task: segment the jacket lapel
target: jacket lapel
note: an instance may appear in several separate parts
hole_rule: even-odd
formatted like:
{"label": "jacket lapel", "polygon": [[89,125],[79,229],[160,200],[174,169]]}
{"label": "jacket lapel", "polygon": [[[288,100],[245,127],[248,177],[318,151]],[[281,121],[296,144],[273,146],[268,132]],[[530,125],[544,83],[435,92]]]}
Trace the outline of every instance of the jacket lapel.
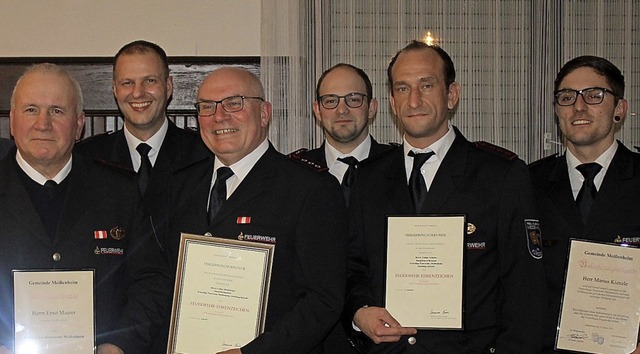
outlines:
{"label": "jacket lapel", "polygon": [[25,230],[43,243],[50,244],[52,242],[43,225],[39,215],[32,204],[29,196],[21,182],[16,170],[16,165],[12,157],[8,157],[0,163],[0,172],[3,176],[0,179],[0,208],[4,208],[8,214],[12,216]]}
{"label": "jacket lapel", "polygon": [[389,167],[385,173],[385,177],[388,183],[384,184],[389,187],[386,191],[386,197],[391,205],[391,210],[398,211],[399,214],[414,213],[406,177],[406,173],[404,163],[404,150],[400,145],[393,153]]}
{"label": "jacket lapel", "polygon": [[617,205],[625,196],[625,191],[630,190],[624,186],[630,178],[634,178],[633,164],[633,153],[619,142],[618,148],[607,171],[593,205],[586,225],[584,230],[589,230],[592,226],[600,224],[604,222],[603,218],[605,218],[609,215],[611,210],[615,210]]}
{"label": "jacket lapel", "polygon": [[[80,156],[74,155],[73,159],[71,173],[66,177],[69,179],[67,187],[65,200],[61,217],[56,234],[55,242],[58,242],[65,235],[72,233],[74,225],[83,218],[84,214],[91,208],[100,207],[96,206],[91,206],[93,203],[87,196],[91,195],[92,186],[91,185],[92,181],[88,181],[78,172],[84,170],[84,163]],[[87,234],[87,237],[92,236]]]}
{"label": "jacket lapel", "polygon": [[422,212],[425,213],[435,213],[439,211],[442,205],[466,185],[470,185],[465,181],[470,177],[464,175],[468,152],[467,147],[468,141],[456,129],[456,137],[452,145],[438,169],[427,195],[425,203]]}
{"label": "jacket lapel", "polygon": [[133,165],[131,159],[131,155],[129,151],[125,136],[124,135],[124,128],[114,133],[115,135],[115,142],[112,148],[109,160],[110,163],[123,168],[133,171]]}
{"label": "jacket lapel", "polygon": [[560,214],[560,218],[568,221],[568,222],[579,235],[582,235],[583,226],[581,217],[573,196],[567,168],[566,155],[556,160],[557,162],[554,167],[549,176],[548,182],[549,184],[549,194],[548,196],[555,206]]}
{"label": "jacket lapel", "polygon": [[211,226],[217,225],[223,221],[237,210],[243,207],[245,208],[251,204],[251,200],[258,198],[266,191],[266,186],[270,185],[270,180],[275,178],[273,159],[278,154],[270,144],[269,148],[261,158],[256,163],[244,179],[229,198],[223,204],[221,208],[216,215]]}

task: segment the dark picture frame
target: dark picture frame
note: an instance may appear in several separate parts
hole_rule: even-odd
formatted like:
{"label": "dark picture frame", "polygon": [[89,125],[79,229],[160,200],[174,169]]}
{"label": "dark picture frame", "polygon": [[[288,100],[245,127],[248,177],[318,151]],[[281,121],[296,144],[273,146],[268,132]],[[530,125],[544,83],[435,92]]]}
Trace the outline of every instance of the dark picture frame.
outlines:
{"label": "dark picture frame", "polygon": [[[63,66],[76,78],[82,87],[84,99],[84,108],[87,119],[87,125],[85,131],[85,137],[106,131],[112,131],[121,128],[122,124],[112,90],[112,57],[21,57],[19,58],[0,58],[0,137],[9,137],[9,116],[11,95],[16,82],[25,69],[34,64],[48,62]],[[168,58],[174,85],[174,92],[167,109],[167,115],[181,127],[197,128],[195,124],[195,109],[193,105],[199,85],[206,75],[212,71],[222,66],[232,66],[243,67],[260,76],[260,58],[251,56],[243,57],[195,57],[181,56]]]}

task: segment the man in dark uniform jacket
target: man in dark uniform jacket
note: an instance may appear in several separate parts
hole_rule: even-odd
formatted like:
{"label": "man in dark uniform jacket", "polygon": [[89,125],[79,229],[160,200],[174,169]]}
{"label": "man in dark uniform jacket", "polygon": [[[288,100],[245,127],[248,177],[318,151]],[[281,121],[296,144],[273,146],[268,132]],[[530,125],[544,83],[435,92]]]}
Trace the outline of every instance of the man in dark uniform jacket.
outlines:
{"label": "man in dark uniform jacket", "polygon": [[[166,53],[156,44],[141,40],[137,40],[122,47],[115,56],[113,74],[113,91],[119,108],[124,118],[124,128],[115,132],[100,135],[86,139],[77,145],[75,151],[126,169],[137,172],[145,206],[152,219],[154,228],[158,234],[165,234],[171,207],[168,200],[168,186],[171,173],[175,170],[206,158],[210,155],[197,133],[179,128],[166,117],[166,106],[173,92],[173,81],[170,75]],[[137,149],[140,144],[145,144],[150,148],[147,154],[150,165],[145,166],[145,160]]]}
{"label": "man in dark uniform jacket", "polygon": [[12,140],[3,138],[0,138],[0,159],[4,158],[4,157],[13,145],[14,145]]}
{"label": "man in dark uniform jacket", "polygon": [[[557,75],[554,87],[556,120],[566,143],[566,154],[546,158],[531,164],[530,169],[534,185],[535,198],[539,209],[543,234],[544,260],[549,298],[548,312],[545,320],[544,339],[544,351],[553,353],[567,262],[569,238],[577,238],[623,244],[640,245],[640,220],[637,216],[640,203],[640,155],[629,150],[620,142],[615,140],[615,134],[623,123],[628,104],[624,97],[625,84],[623,75],[615,65],[603,58],[592,56],[581,56],[568,61]],[[597,171],[593,180],[597,193],[589,210],[580,210],[576,201],[585,179],[581,171],[582,166],[596,166]]]}
{"label": "man in dark uniform jacket", "polygon": [[[457,105],[460,89],[455,80],[455,69],[449,55],[441,48],[414,41],[395,55],[388,68],[391,105],[404,136],[404,144],[366,161],[359,168],[358,179],[352,195],[350,212],[354,233],[351,238],[347,301],[345,311],[353,321],[353,326],[371,338],[369,353],[533,353],[539,352],[541,323],[538,312],[530,310],[542,307],[544,278],[540,251],[529,246],[528,229],[537,229],[530,185],[526,165],[512,153],[487,143],[470,143],[448,120]],[[467,223],[464,239],[464,330],[420,330],[404,327],[384,307],[386,240],[386,217],[390,214],[465,214]],[[427,187],[426,200],[421,204],[407,184],[410,180]],[[413,165],[418,153],[428,153],[426,162],[418,164],[414,179]],[[367,344],[360,336],[353,339],[365,352]],[[429,306],[429,299],[424,299],[424,306]],[[524,307],[522,299],[528,299]]]}
{"label": "man in dark uniform jacket", "polygon": [[[264,101],[264,90],[257,77],[245,69],[225,67],[212,72],[201,85],[197,97],[197,107],[202,139],[216,157],[178,172],[174,175],[171,194],[176,211],[171,223],[171,238],[167,243],[170,254],[175,258],[178,254],[180,232],[275,244],[275,250],[264,333],[240,348],[229,350],[224,353],[318,353],[323,340],[337,321],[343,307],[346,267],[346,210],[338,183],[331,175],[315,171],[309,167],[290,160],[276,151],[266,138],[271,117],[271,103]],[[222,200],[214,198],[223,185]]]}
{"label": "man in dark uniform jacket", "polygon": [[[375,119],[377,112],[378,102],[373,96],[372,84],[367,74],[362,69],[346,63],[340,63],[325,71],[318,81],[316,89],[316,100],[313,104],[313,109],[317,124],[322,127],[325,135],[325,140],[320,147],[309,150],[299,150],[290,156],[294,159],[304,159],[327,168],[331,174],[335,176],[342,186],[345,198],[348,199],[351,186],[355,181],[357,163],[390,149],[389,145],[379,143],[369,134],[368,129]],[[325,348],[329,349],[331,353],[349,352],[353,350],[341,326],[339,324],[325,342]]]}
{"label": "man in dark uniform jacket", "polygon": [[[325,135],[325,140],[320,147],[306,151],[299,151],[302,157],[326,167],[343,185],[351,163],[356,163],[389,149],[388,145],[380,144],[369,135],[368,129],[375,119],[377,112],[378,102],[373,96],[372,84],[368,76],[362,69],[346,63],[340,63],[325,71],[318,81],[316,89],[316,100],[313,104],[313,109],[317,124],[322,127]],[[344,159],[350,157],[355,159]]]}
{"label": "man in dark uniform jacket", "polygon": [[170,295],[168,269],[144,212],[133,176],[100,165],[88,158],[72,154],[73,143],[80,137],[84,124],[80,86],[65,70],[52,64],[40,64],[29,69],[18,81],[11,100],[10,127],[16,146],[0,163],[0,225],[2,229],[0,255],[0,353],[13,347],[12,318],[13,295],[11,271],[15,269],[95,269],[95,327],[97,353],[145,353],[155,337],[164,318],[169,315]]}

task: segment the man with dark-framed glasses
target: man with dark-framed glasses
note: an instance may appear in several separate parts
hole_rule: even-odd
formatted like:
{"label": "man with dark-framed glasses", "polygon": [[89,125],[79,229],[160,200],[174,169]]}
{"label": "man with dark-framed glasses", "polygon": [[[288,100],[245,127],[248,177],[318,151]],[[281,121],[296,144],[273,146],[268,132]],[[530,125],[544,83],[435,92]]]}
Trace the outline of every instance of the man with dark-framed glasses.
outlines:
{"label": "man with dark-framed glasses", "polygon": [[340,181],[348,199],[348,189],[355,179],[356,164],[369,157],[389,149],[388,145],[378,143],[369,133],[369,126],[374,122],[377,112],[378,102],[373,96],[372,83],[364,70],[350,64],[340,63],[328,69],[320,76],[316,88],[316,99],[313,104],[313,109],[317,124],[323,129],[325,140],[320,147],[310,150],[302,149],[293,153],[293,157],[308,159],[328,168],[329,172]]}
{"label": "man with dark-framed glasses", "polygon": [[623,124],[628,104],[624,97],[624,76],[618,68],[606,59],[594,56],[580,56],[569,61],[562,67],[556,78],[554,87],[556,120],[566,146],[565,154],[547,157],[530,165],[536,200],[541,221],[545,268],[549,300],[544,337],[545,352],[553,352],[566,268],[569,239],[573,237],[599,241],[640,245],[640,222],[637,216],[637,208],[640,203],[640,155],[632,152],[614,137]]}
{"label": "man with dark-framed glasses", "polygon": [[243,348],[234,348],[224,353],[322,353],[322,342],[337,322],[342,309],[346,279],[346,245],[347,231],[346,210],[338,183],[330,174],[320,172],[308,165],[295,162],[276,151],[267,138],[272,111],[271,103],[266,100],[262,84],[254,74],[242,68],[224,67],[213,71],[201,84],[196,101],[201,138],[213,154],[209,159],[175,172],[170,194],[176,216],[172,220],[169,249],[175,267],[181,232],[272,244],[275,248],[266,315],[265,332],[249,343],[238,343]]}
{"label": "man with dark-framed glasses", "polygon": [[213,116],[216,112],[218,103],[226,113],[234,113],[240,111],[244,108],[244,99],[254,99],[264,101],[262,97],[245,96],[237,95],[235,96],[228,97],[218,101],[212,100],[205,100],[195,103],[194,105],[199,116],[206,117]]}

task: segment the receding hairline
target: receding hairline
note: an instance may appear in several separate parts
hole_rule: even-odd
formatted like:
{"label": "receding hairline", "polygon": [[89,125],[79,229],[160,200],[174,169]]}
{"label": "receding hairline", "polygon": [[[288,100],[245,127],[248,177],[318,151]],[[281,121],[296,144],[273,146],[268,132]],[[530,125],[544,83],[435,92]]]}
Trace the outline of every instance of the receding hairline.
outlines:
{"label": "receding hairline", "polygon": [[327,77],[337,70],[344,69],[351,72],[356,75],[365,88],[366,93],[369,99],[373,98],[373,89],[372,84],[368,76],[364,70],[351,64],[345,63],[338,63],[323,72],[321,76],[318,80],[316,87],[316,99],[318,99],[320,95],[320,89],[325,82]]}
{"label": "receding hairline", "polygon": [[162,47],[152,42],[141,40],[138,40],[125,44],[116,54],[113,61],[113,75],[115,79],[115,67],[120,57],[124,55],[130,56],[135,55],[140,55],[153,54],[160,60],[165,80],[169,78],[170,72],[167,54]]}
{"label": "receding hairline", "polygon": [[27,68],[23,74],[18,79],[13,89],[10,103],[12,111],[15,107],[15,104],[17,88],[21,85],[25,77],[27,77],[38,74],[56,76],[65,80],[70,86],[76,106],[76,114],[80,115],[83,111],[83,107],[84,103],[82,89],[78,81],[64,68],[58,65],[50,63],[42,63],[40,64],[35,64]]}
{"label": "receding hairline", "polygon": [[234,75],[234,79],[246,79],[247,88],[251,91],[251,95],[259,96],[264,99],[265,97],[265,92],[264,87],[257,75],[245,68],[228,66],[216,69],[206,76],[199,88],[198,93],[202,87],[207,81],[215,79],[217,76],[229,73]]}

